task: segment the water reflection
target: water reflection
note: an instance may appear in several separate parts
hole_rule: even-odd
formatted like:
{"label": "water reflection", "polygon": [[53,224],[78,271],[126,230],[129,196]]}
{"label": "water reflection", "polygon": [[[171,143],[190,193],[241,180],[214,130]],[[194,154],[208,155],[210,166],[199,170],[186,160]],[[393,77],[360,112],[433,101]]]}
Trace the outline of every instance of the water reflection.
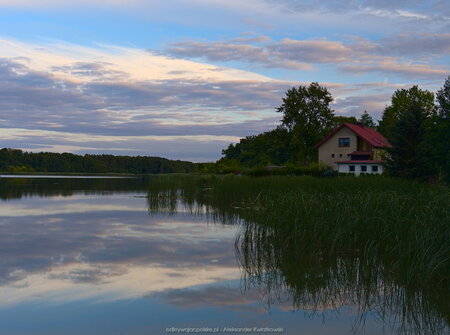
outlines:
{"label": "water reflection", "polygon": [[53,302],[72,301],[87,298],[105,300],[145,296],[152,292],[189,287],[214,282],[219,278],[226,280],[239,278],[234,252],[230,247],[235,235],[234,228],[207,226],[201,217],[195,217],[181,209],[170,216],[163,212],[149,216],[146,210],[148,183],[138,182],[134,180],[70,180],[0,179],[0,194],[5,201],[0,203],[0,307],[27,301],[40,299]]}
{"label": "water reflection", "polygon": [[312,313],[320,313],[325,316],[345,306],[353,306],[355,315],[354,331],[362,331],[367,315],[374,315],[395,333],[404,334],[443,334],[448,332],[448,298],[448,288],[436,286],[426,287],[407,287],[401,283],[394,273],[390,272],[377,257],[369,257],[343,254],[332,257],[324,257],[325,252],[313,255],[304,253],[304,246],[292,243],[292,239],[279,231],[253,223],[247,223],[242,226],[241,232],[236,242],[236,248],[243,270],[243,284],[245,288],[258,287],[266,292],[267,305],[275,304],[288,294],[292,298],[293,308],[299,310],[308,310]]}
{"label": "water reflection", "polygon": [[[83,308],[97,315],[99,311],[111,309],[117,301],[134,301],[137,308],[116,312],[136,324],[150,319],[161,327],[134,329],[132,324],[120,324],[126,334],[164,333],[163,326],[245,326],[268,325],[285,327],[285,333],[297,334],[300,327],[305,333],[326,334],[341,334],[353,329],[357,333],[371,334],[389,333],[412,334],[443,334],[448,331],[449,319],[448,288],[437,285],[417,287],[406,286],[401,277],[390,270],[388,261],[374,255],[306,253],[307,245],[295,244],[289,235],[259,223],[253,214],[255,206],[234,202],[232,194],[223,194],[221,198],[212,197],[209,183],[203,181],[192,183],[173,179],[169,182],[158,179],[110,179],[89,180],[77,179],[0,179],[0,306],[3,315],[0,319],[0,332],[5,331],[8,318],[18,318],[13,306],[31,306],[33,302],[39,302],[39,311],[45,306],[58,306],[82,300],[94,302],[98,307],[83,303]],[[80,333],[66,328],[59,330],[45,328],[41,333],[34,329],[5,333],[42,334],[59,334]],[[318,322],[310,325],[296,314],[287,311],[303,311]],[[68,315],[60,316],[69,324],[81,316],[69,308]],[[81,333],[110,334],[110,330],[95,329]],[[336,320],[349,320],[351,324],[340,325]],[[134,319],[136,315],[143,315],[141,320]],[[47,315],[56,311],[49,307]],[[378,327],[373,325],[375,319],[379,321]],[[17,330],[20,320],[13,325]]]}
{"label": "water reflection", "polygon": [[88,194],[111,192],[142,191],[146,191],[148,183],[146,178],[124,178],[86,177],[78,176],[69,178],[60,176],[52,176],[46,179],[43,175],[30,178],[9,176],[0,176],[0,200],[17,199],[31,196],[50,197],[59,195],[62,196],[70,196],[77,193]]}

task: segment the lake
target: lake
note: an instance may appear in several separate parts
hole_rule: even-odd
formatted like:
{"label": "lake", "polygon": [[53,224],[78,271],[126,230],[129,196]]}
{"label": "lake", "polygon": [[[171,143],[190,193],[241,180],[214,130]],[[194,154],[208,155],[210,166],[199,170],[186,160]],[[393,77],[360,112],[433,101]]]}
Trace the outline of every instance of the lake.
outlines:
{"label": "lake", "polygon": [[[295,247],[278,238],[277,233],[247,222],[234,212],[206,206],[196,199],[183,196],[182,191],[167,193],[160,185],[152,192],[153,179],[123,178],[39,178],[9,177],[0,179],[0,334],[109,334],[167,334],[174,333],[233,334],[238,333],[257,334],[386,334],[443,333],[448,331],[448,322],[439,318],[431,306],[398,306],[399,310],[418,308],[420,328],[415,328],[390,305],[412,300],[392,299],[393,286],[379,277],[368,285],[385,294],[375,294],[350,280],[361,277],[360,258],[342,257],[317,262],[297,257]],[[397,289],[399,295],[417,294]],[[340,283],[339,278],[345,278],[345,283]]]}

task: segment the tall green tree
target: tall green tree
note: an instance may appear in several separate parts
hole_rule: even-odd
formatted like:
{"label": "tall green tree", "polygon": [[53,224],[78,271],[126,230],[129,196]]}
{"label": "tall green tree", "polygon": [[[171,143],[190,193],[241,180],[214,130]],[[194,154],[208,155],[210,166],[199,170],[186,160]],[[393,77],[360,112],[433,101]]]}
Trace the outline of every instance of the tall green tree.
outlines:
{"label": "tall green tree", "polygon": [[424,110],[429,111],[434,110],[434,94],[430,91],[418,89],[418,86],[414,86],[408,89],[401,89],[395,91],[391,99],[391,105],[387,106],[384,110],[382,118],[379,123],[378,130],[389,140],[391,140],[393,135],[393,127],[398,121],[401,115],[403,114],[415,104],[422,106]]}
{"label": "tall green tree", "polygon": [[357,122],[366,127],[373,128],[377,127],[376,126],[376,125],[369,113],[365,110],[358,120],[359,121]]}
{"label": "tall green tree", "polygon": [[314,146],[332,127],[334,114],[329,106],[333,99],[331,95],[326,88],[321,86],[317,83],[313,82],[308,87],[304,86],[294,87],[287,91],[281,106],[277,108],[277,112],[284,114],[281,120],[283,126],[288,130],[291,135],[290,149],[293,154],[293,160],[306,165],[312,162],[317,156],[317,151]]}
{"label": "tall green tree", "polygon": [[424,140],[428,131],[429,122],[436,114],[436,109],[434,103],[434,93],[425,90],[421,90],[416,86],[406,90],[400,90],[395,92],[392,99],[392,105],[388,107],[390,112],[395,116],[393,124],[389,127],[388,138],[393,147],[389,149],[390,157],[387,163],[387,168],[390,173],[395,176],[410,178],[424,178],[429,176],[430,172],[426,162],[426,154],[423,149]]}
{"label": "tall green tree", "polygon": [[428,121],[427,130],[422,148],[425,155],[427,165],[435,180],[443,180],[448,183],[450,183],[450,75],[446,80],[443,87],[437,93],[436,97],[438,112]]}
{"label": "tall green tree", "polygon": [[290,154],[289,150],[290,144],[290,135],[286,129],[279,126],[276,129],[253,136],[248,136],[240,140],[240,142],[235,144],[230,144],[227,149],[222,150],[223,159],[228,160],[235,160],[245,167],[252,167],[260,165],[281,165],[287,162],[290,158]]}
{"label": "tall green tree", "polygon": [[443,88],[438,91],[437,96],[437,100],[439,107],[439,116],[444,119],[450,119],[450,76],[448,76],[445,82]]}

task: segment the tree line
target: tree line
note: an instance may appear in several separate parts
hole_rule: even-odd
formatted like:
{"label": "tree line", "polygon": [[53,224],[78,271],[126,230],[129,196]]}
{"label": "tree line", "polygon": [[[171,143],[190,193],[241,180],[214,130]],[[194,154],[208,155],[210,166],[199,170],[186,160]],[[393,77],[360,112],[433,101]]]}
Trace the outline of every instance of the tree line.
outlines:
{"label": "tree line", "polygon": [[70,153],[55,153],[47,152],[35,153],[27,152],[17,149],[4,148],[0,150],[0,171],[13,173],[26,172],[50,172],[73,173],[116,173],[139,174],[162,173],[185,173],[194,171],[196,164],[188,161],[172,160],[158,157],[138,156],[90,155],[92,154],[78,155]]}
{"label": "tree line", "polygon": [[315,145],[328,133],[343,122],[360,124],[377,129],[394,146],[386,151],[390,153],[386,166],[389,175],[410,178],[432,180],[449,180],[450,157],[450,75],[440,90],[435,94],[427,90],[423,90],[416,86],[406,89],[396,90],[392,96],[390,104],[384,109],[382,118],[377,125],[366,110],[359,118],[342,116],[337,116],[330,107],[333,98],[326,88],[314,82],[308,86],[293,87],[287,91],[281,105],[276,111],[282,114],[281,123],[273,130],[241,139],[239,143],[231,144],[221,152],[223,156],[217,163],[202,168],[229,171],[258,166],[284,165],[308,166],[318,161]]}

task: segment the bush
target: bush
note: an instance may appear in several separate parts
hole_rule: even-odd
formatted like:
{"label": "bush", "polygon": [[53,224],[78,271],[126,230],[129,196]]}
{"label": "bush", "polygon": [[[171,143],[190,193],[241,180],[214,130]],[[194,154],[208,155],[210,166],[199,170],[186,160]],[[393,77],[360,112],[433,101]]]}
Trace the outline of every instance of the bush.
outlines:
{"label": "bush", "polygon": [[277,167],[257,167],[250,169],[244,171],[243,174],[249,176],[255,177],[270,176],[309,176],[322,177],[337,176],[337,172],[325,165],[316,163],[306,166],[298,166],[292,165]]}

